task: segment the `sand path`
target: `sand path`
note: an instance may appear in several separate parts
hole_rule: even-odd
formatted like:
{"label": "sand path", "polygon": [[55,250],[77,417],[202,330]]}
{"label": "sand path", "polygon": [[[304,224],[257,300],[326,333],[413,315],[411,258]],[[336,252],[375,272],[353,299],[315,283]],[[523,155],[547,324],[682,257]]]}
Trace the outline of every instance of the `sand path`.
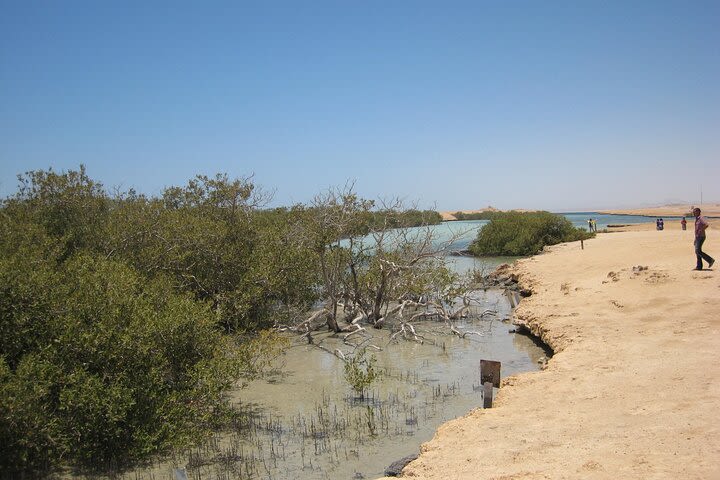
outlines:
{"label": "sand path", "polygon": [[[557,352],[545,370],[505,379],[493,409],[475,411],[440,427],[433,440],[423,445],[421,457],[404,469],[405,477],[431,479],[720,479],[720,268],[720,263],[711,271],[692,272],[695,260],[692,245],[692,232],[673,227],[660,233],[645,226],[639,231],[604,234],[586,242],[584,251],[578,243],[559,245],[544,254],[518,262],[516,269],[523,283],[535,292],[518,307],[516,315]],[[720,223],[714,223],[704,249],[720,260]],[[634,266],[648,267],[634,272]]]}

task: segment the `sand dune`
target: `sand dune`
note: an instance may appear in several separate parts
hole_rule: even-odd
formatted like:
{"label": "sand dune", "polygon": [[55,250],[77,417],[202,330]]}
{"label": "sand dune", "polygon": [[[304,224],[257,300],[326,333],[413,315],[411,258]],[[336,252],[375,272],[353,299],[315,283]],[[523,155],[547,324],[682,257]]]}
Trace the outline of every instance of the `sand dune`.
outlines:
{"label": "sand dune", "polygon": [[[404,469],[405,477],[424,479],[720,479],[720,295],[720,263],[712,271],[692,271],[695,261],[692,244],[693,232],[673,227],[659,233],[646,224],[633,231],[605,234],[586,242],[582,251],[578,242],[552,247],[548,253],[520,261],[515,268],[523,284],[535,292],[517,308],[516,316],[557,352],[544,371],[505,378],[494,409],[474,411],[439,428],[434,439],[423,445],[421,457]],[[720,259],[720,221],[713,221],[705,250]]]}

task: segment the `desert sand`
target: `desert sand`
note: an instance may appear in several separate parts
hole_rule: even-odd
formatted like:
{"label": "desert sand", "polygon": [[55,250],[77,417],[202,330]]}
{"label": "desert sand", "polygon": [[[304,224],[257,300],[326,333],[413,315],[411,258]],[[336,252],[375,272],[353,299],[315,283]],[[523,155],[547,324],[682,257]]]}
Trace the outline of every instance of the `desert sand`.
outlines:
{"label": "desert sand", "polygon": [[[659,216],[680,216],[687,215],[693,206],[688,204],[686,205],[670,205],[632,209],[618,210],[604,210],[597,213],[612,214],[635,215],[650,216],[654,217]],[[704,216],[720,217],[720,204],[704,204],[699,206]]]}
{"label": "desert sand", "polygon": [[[517,262],[514,268],[522,284],[534,292],[516,309],[516,321],[526,325],[556,352],[543,370],[505,378],[492,409],[477,409],[440,427],[433,439],[422,446],[420,457],[405,468],[403,477],[427,479],[720,479],[720,262],[713,270],[691,271],[695,264],[692,222],[684,232],[674,223],[664,231],[655,231],[652,223],[636,226],[625,232],[601,234],[581,245],[576,242],[550,247],[546,253]],[[720,221],[712,221],[704,248],[709,254],[720,259]]]}

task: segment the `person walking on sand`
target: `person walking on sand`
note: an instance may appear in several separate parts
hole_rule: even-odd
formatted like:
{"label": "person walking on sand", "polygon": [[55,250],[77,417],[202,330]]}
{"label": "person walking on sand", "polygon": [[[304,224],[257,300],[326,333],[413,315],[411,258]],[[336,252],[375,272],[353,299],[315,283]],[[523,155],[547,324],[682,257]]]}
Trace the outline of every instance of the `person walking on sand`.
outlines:
{"label": "person walking on sand", "polygon": [[687,227],[687,222],[685,217],[682,217],[681,223],[681,227],[683,231],[685,231]]}
{"label": "person walking on sand", "polygon": [[707,263],[710,269],[714,263],[714,259],[702,251],[702,246],[706,238],[705,231],[708,227],[708,223],[706,219],[700,215],[702,210],[699,208],[694,208],[693,213],[695,217],[695,239],[694,243],[697,260],[697,264],[695,270],[703,270],[703,265],[702,260],[704,259]]}

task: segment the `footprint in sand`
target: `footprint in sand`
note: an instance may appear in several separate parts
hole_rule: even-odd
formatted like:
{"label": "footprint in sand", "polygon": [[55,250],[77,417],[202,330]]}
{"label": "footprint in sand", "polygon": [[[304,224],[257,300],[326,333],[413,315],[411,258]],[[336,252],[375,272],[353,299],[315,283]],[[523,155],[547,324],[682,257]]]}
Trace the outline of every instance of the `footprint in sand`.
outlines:
{"label": "footprint in sand", "polygon": [[668,274],[660,272],[652,272],[646,279],[645,277],[645,282],[651,284],[659,284],[666,283],[672,280]]}

